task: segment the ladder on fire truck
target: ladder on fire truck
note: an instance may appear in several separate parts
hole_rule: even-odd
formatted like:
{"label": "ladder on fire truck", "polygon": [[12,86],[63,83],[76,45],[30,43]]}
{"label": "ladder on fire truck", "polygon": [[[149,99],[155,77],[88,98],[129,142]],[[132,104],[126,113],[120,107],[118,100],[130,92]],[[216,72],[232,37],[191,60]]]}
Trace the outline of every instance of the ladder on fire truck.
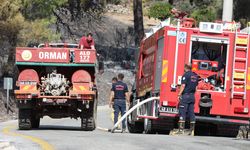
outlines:
{"label": "ladder on fire truck", "polygon": [[235,28],[235,43],[234,48],[233,67],[232,88],[231,94],[231,98],[235,98],[246,99],[247,83],[247,73],[248,65],[247,67],[248,62],[248,58],[249,42],[249,35],[250,37],[249,30],[247,34],[238,33],[236,26]]}

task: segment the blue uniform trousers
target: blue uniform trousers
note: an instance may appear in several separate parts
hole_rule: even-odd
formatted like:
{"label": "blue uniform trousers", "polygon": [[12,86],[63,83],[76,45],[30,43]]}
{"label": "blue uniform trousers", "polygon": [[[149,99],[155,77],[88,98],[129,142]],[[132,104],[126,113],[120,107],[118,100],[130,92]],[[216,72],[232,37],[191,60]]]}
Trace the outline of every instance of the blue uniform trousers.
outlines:
{"label": "blue uniform trousers", "polygon": [[[124,99],[115,99],[114,102],[114,125],[118,120],[118,116],[120,111],[121,112],[121,116],[123,116],[126,112],[126,100]],[[122,122],[122,128],[125,129],[126,127],[126,120],[125,118]]]}
{"label": "blue uniform trousers", "polygon": [[195,101],[194,94],[192,93],[186,93],[182,95],[179,106],[179,110],[180,120],[181,120],[185,121],[187,116],[190,118],[190,122],[195,122],[194,106]]}

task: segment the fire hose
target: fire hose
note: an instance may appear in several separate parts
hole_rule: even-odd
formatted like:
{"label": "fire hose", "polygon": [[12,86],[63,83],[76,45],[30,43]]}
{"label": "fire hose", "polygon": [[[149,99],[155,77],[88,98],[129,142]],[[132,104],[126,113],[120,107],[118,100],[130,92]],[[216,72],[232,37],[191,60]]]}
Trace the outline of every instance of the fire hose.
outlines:
{"label": "fire hose", "polygon": [[151,101],[155,100],[159,100],[159,97],[153,97],[146,99],[138,103],[127,111],[116,123],[111,130],[112,134],[113,133],[120,123],[130,114],[136,109],[142,105]]}

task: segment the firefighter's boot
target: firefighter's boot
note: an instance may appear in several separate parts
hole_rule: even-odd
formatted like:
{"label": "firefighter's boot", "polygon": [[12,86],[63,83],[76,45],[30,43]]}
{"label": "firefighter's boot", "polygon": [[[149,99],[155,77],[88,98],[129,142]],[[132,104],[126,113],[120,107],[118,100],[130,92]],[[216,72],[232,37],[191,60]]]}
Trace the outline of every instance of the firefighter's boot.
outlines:
{"label": "firefighter's boot", "polygon": [[179,121],[178,124],[178,128],[176,131],[176,129],[170,134],[173,135],[184,135],[184,131],[185,121]]}
{"label": "firefighter's boot", "polygon": [[194,136],[195,126],[195,122],[190,122],[190,127],[189,134],[190,136]]}

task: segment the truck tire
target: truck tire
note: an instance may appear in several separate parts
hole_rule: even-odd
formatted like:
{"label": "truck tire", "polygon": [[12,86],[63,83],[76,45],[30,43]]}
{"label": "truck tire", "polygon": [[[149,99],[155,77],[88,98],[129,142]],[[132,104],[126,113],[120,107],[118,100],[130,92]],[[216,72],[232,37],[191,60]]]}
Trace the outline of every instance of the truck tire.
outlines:
{"label": "truck tire", "polygon": [[155,134],[156,132],[157,131],[153,130],[153,124],[151,119],[149,119],[145,118],[144,121],[144,130],[145,134]]}
{"label": "truck tire", "polygon": [[[145,118],[144,121],[144,130],[145,134],[155,134],[156,132],[153,128],[153,121],[151,119]],[[151,113],[151,106],[152,106],[150,102],[149,105],[146,105],[146,112],[147,116],[151,116],[150,111]]]}
{"label": "truck tire", "polygon": [[94,130],[96,128],[97,116],[97,98],[96,96],[94,103],[94,107],[93,112],[94,110],[93,114],[94,122]]}
{"label": "truck tire", "polygon": [[90,108],[88,110],[84,110],[82,111],[81,120],[81,130],[86,131],[91,131],[95,130],[96,126],[97,110],[97,100],[95,100],[91,103],[90,104]]}
{"label": "truck tire", "polygon": [[81,130],[86,131],[93,131],[95,128],[95,122],[93,117],[85,116],[87,117],[82,117],[81,120]]}
{"label": "truck tire", "polygon": [[[127,120],[127,124],[128,130],[130,133],[143,133],[144,129],[143,124],[143,122],[137,122],[132,119],[133,118],[132,115],[133,117],[133,112],[129,114],[126,119]],[[133,106],[133,101],[137,100],[134,97],[136,96],[135,89],[133,89],[133,93],[130,97],[130,105],[129,109],[131,109],[134,105]],[[132,88],[136,87],[135,86],[134,84]]]}
{"label": "truck tire", "polygon": [[33,117],[32,120],[31,124],[32,122],[32,128],[39,128],[40,124],[40,118]]}
{"label": "truck tire", "polygon": [[32,110],[30,109],[19,109],[18,122],[19,131],[20,130],[28,130],[32,128]]}
{"label": "truck tire", "polygon": [[127,122],[128,130],[130,133],[143,133],[144,129],[143,127],[143,123],[141,122],[134,122],[134,124]]}

